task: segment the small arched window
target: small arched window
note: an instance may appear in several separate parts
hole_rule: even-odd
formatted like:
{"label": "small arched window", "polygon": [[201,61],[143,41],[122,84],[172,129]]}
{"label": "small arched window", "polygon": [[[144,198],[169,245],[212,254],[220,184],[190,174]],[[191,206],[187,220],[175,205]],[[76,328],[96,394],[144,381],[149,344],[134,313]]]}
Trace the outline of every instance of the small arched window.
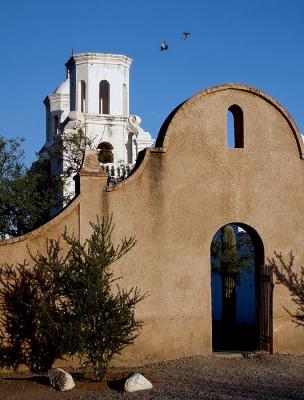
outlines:
{"label": "small arched window", "polygon": [[81,80],[79,83],[79,107],[81,112],[85,113],[86,111],[86,84],[84,80]]}
{"label": "small arched window", "polygon": [[124,116],[128,115],[128,94],[127,85],[125,84],[123,84],[123,114]]}
{"label": "small arched window", "polygon": [[110,114],[110,86],[108,81],[104,80],[102,80],[99,85],[99,113],[102,114]]}
{"label": "small arched window", "polygon": [[228,148],[244,148],[244,132],[243,113],[242,109],[237,105],[233,105],[229,107],[227,114],[227,144]]}
{"label": "small arched window", "polygon": [[106,142],[101,142],[98,146],[98,156],[99,162],[104,163],[113,163],[113,154],[112,149],[113,151],[113,147],[110,143]]}

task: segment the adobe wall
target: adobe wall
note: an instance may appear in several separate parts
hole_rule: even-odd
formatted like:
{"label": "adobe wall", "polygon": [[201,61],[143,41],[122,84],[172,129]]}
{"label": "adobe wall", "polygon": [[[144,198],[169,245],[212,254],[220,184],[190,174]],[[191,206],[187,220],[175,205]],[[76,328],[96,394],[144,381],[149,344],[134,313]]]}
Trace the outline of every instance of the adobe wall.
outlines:
{"label": "adobe wall", "polygon": [[[113,213],[115,222],[114,239],[134,235],[137,240],[136,246],[113,266],[115,272],[124,277],[120,284],[125,287],[138,286],[144,292],[149,292],[149,297],[137,306],[137,315],[145,321],[144,329],[133,346],[126,350],[117,363],[128,365],[197,354],[211,354],[211,322],[210,249],[211,240],[218,229],[228,223],[244,223],[256,229],[264,244],[266,257],[272,257],[274,249],[286,255],[292,249],[299,264],[304,258],[304,249],[302,245],[303,214],[301,206],[303,202],[303,149],[301,137],[291,118],[283,108],[272,99],[257,90],[239,85],[226,85],[200,92],[182,105],[171,115],[162,128],[155,149],[149,149],[135,172],[127,179],[114,187],[106,188],[106,177],[100,172],[93,155],[89,154],[80,173],[80,183],[81,193],[67,209],[43,227],[19,239],[0,243],[0,260],[10,262],[23,259],[26,252],[26,245],[41,247],[46,237],[57,236],[66,225],[84,240],[90,233],[89,220],[96,220],[96,215]],[[283,307],[293,308],[289,292],[276,284],[274,292],[274,351],[304,353],[304,330],[296,327]],[[233,104],[240,105],[244,114],[244,130],[245,146],[241,149],[228,149],[226,143],[226,124],[227,110]]]}
{"label": "adobe wall", "polygon": [[[133,176],[108,192],[108,207],[115,216],[117,239],[125,234],[135,235],[138,240],[136,247],[116,266],[118,273],[124,275],[126,284],[135,285],[150,293],[150,297],[138,307],[138,313],[145,321],[145,327],[133,350],[129,351],[130,359],[149,360],[177,357],[192,354],[209,354],[211,350],[210,261],[210,245],[215,232],[225,224],[235,222],[247,224],[256,230],[264,243],[266,259],[276,250],[286,255],[292,249],[299,264],[304,259],[303,238],[303,176],[302,143],[298,131],[289,115],[283,108],[261,92],[239,85],[230,85],[216,88],[199,93],[181,106],[161,134],[156,145],[163,146],[146,152],[146,157]],[[282,286],[276,286],[274,292],[274,351],[295,352],[304,352],[304,331],[296,327],[283,307],[294,309],[289,294]],[[241,149],[229,149],[226,144],[227,110],[233,104],[240,105],[244,114],[244,130],[245,146]]]}

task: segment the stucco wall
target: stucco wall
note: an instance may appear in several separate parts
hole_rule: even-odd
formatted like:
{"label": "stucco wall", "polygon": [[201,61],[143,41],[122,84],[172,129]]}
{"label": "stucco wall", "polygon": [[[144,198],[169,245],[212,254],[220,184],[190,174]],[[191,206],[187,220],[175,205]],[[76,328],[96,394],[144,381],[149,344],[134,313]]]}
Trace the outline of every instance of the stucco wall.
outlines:
{"label": "stucco wall", "polygon": [[[150,298],[138,307],[138,314],[146,320],[145,328],[130,358],[145,358],[149,359],[180,356],[188,354],[209,353],[211,349],[210,266],[210,246],[213,235],[223,225],[234,222],[250,225],[258,232],[264,244],[266,257],[272,257],[274,249],[286,255],[292,249],[299,263],[303,260],[302,231],[303,222],[302,203],[303,172],[302,147],[299,133],[285,110],[266,95],[239,85],[230,85],[199,93],[181,106],[172,119],[162,140],[158,140],[158,144],[163,146],[162,150],[148,152],[144,161],[134,175],[108,193],[109,208],[114,214],[117,224],[117,238],[126,233],[135,235],[138,239],[137,247],[116,267],[128,285],[137,285],[150,293]],[[288,291],[276,285],[274,292],[274,351],[304,352],[304,332],[293,323],[283,307],[294,309]],[[226,144],[227,110],[233,104],[240,105],[244,114],[244,132],[245,146],[241,149],[229,149]]]}
{"label": "stucco wall", "polygon": [[[146,362],[195,354],[208,354],[212,352],[211,335],[210,245],[215,232],[226,223],[241,223],[249,225],[257,231],[264,244],[266,257],[272,257],[274,249],[286,255],[292,249],[299,264],[304,257],[302,242],[303,216],[301,206],[303,202],[303,178],[302,143],[298,130],[288,113],[272,99],[257,90],[239,85],[226,85],[200,92],[182,105],[171,115],[162,128],[157,141],[157,148],[148,150],[135,172],[126,180],[112,188],[105,188],[106,179],[103,174],[84,166],[80,178],[81,194],[67,209],[52,221],[26,238],[11,244],[2,243],[0,250],[1,260],[16,261],[18,257],[23,260],[27,245],[38,246],[50,235],[57,235],[67,224],[84,239],[90,234],[89,221],[105,213],[113,213],[116,225],[114,235],[117,240],[124,236],[133,235],[137,238],[137,245],[113,266],[116,273],[124,277],[120,284],[126,287],[137,286],[144,292],[149,292],[149,297],[137,306],[137,315],[145,320],[145,325],[134,346],[130,347],[116,362],[124,364],[142,364]],[[304,330],[297,328],[284,308],[294,309],[288,291],[276,284],[274,292],[274,351],[304,353]],[[228,149],[226,144],[227,110],[233,104],[237,104],[243,110],[245,146],[241,149]]]}

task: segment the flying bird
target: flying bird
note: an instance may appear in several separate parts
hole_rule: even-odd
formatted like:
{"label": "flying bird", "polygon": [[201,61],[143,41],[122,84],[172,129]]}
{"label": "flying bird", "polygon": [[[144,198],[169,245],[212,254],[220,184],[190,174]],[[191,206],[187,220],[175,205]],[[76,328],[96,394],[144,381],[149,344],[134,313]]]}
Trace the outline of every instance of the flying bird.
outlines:
{"label": "flying bird", "polygon": [[184,40],[186,40],[190,34],[190,32],[185,32],[181,33],[184,35]]}
{"label": "flying bird", "polygon": [[163,41],[160,48],[161,51],[168,50],[168,46],[166,42],[167,41]]}

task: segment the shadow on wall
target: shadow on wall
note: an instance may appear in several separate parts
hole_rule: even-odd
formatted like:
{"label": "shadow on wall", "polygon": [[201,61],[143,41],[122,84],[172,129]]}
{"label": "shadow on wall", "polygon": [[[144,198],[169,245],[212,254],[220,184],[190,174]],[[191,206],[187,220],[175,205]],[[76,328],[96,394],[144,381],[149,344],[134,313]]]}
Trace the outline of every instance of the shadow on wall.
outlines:
{"label": "shadow on wall", "polygon": [[285,261],[283,255],[280,253],[274,252],[274,257],[270,259],[268,257],[268,265],[272,270],[277,278],[276,283],[281,284],[289,290],[292,300],[296,304],[297,308],[295,313],[290,312],[289,310],[284,307],[288,314],[292,317],[293,321],[298,326],[304,327],[304,268],[302,265],[299,272],[295,272],[296,267],[294,265],[294,256],[292,250],[289,253],[289,260]]}
{"label": "shadow on wall", "polygon": [[[31,268],[25,260],[22,264],[12,265],[4,264],[0,269],[0,295],[1,299],[0,316],[0,324],[2,327],[0,334],[0,368],[12,368],[16,369],[19,365],[24,364],[33,372],[40,372],[49,370],[56,359],[61,357],[65,354],[62,345],[62,333],[60,329],[61,313],[56,310],[55,304],[56,300],[51,282],[47,277],[47,273],[43,274],[41,269],[35,267]],[[50,319],[54,322],[51,324],[47,323]]]}

